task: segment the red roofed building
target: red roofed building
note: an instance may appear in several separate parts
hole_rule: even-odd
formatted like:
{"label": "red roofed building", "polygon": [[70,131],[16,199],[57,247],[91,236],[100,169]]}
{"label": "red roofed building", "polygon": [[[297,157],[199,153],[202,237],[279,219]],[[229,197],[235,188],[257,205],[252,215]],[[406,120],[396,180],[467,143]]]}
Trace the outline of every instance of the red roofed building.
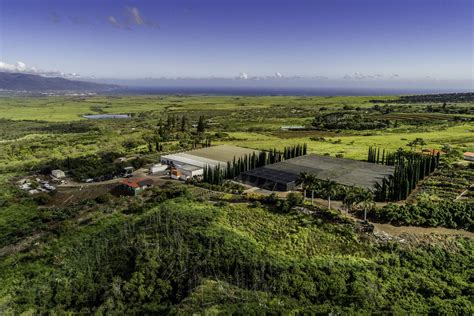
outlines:
{"label": "red roofed building", "polygon": [[128,179],[122,180],[119,184],[118,188],[121,193],[129,195],[135,196],[139,194],[143,191],[153,186],[153,180],[146,178],[137,178],[135,179]]}
{"label": "red roofed building", "polygon": [[464,155],[464,159],[470,161],[474,161],[474,152],[466,152],[462,155]]}
{"label": "red roofed building", "polygon": [[439,154],[441,155],[445,154],[445,152],[441,150],[434,149],[430,149],[426,148],[427,149],[423,149],[422,152],[424,154],[430,155],[434,155],[435,156]]}

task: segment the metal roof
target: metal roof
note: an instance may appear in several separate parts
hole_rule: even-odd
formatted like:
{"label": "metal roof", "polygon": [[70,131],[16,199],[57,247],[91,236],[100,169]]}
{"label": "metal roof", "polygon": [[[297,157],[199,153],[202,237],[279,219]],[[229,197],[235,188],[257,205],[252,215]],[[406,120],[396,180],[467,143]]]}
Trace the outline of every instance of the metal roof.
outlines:
{"label": "metal roof", "polygon": [[161,161],[172,161],[177,165],[191,165],[203,168],[207,166],[213,168],[219,165],[222,167],[234,159],[237,159],[246,155],[250,155],[254,153],[258,155],[259,151],[251,149],[228,145],[218,145],[220,146],[215,146],[204,148],[178,153],[161,156]]}
{"label": "metal roof", "polygon": [[298,157],[244,172],[243,175],[256,177],[281,183],[290,183],[296,181],[303,172],[313,175],[317,178],[323,180],[329,179],[344,185],[355,186],[370,189],[377,183],[381,182],[383,178],[393,175],[395,167],[365,162],[319,155],[311,154]]}

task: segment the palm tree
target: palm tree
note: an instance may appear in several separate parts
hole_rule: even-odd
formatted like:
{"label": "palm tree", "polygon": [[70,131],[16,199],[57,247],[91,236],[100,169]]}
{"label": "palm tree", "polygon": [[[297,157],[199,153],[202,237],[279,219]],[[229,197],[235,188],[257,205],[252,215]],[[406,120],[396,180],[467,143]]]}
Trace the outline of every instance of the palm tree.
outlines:
{"label": "palm tree", "polygon": [[310,177],[311,177],[308,173],[304,172],[302,172],[299,176],[296,182],[297,185],[301,184],[303,189],[303,198],[305,201],[306,197],[306,190],[310,183]]}
{"label": "palm tree", "polygon": [[374,198],[372,193],[368,191],[363,196],[362,205],[364,212],[364,220],[366,223],[367,219],[367,211],[373,209],[375,206]]}
{"label": "palm tree", "polygon": [[331,209],[331,196],[334,196],[337,192],[337,183],[329,179],[327,179],[324,184],[323,189],[324,194],[327,196],[328,200],[328,208]]}
{"label": "palm tree", "polygon": [[320,190],[320,182],[314,177],[313,176],[310,180],[309,184],[308,189],[311,190],[311,205],[314,205],[314,201],[315,191],[318,193]]}
{"label": "palm tree", "polygon": [[343,204],[347,210],[349,212],[358,201],[359,199],[359,190],[357,190],[354,186],[350,186],[352,187],[347,188],[343,201]]}

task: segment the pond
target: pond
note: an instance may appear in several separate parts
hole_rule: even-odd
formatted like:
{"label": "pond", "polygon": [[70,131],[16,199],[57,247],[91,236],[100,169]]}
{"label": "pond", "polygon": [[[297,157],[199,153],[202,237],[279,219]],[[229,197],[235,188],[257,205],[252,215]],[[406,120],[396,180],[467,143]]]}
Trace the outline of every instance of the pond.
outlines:
{"label": "pond", "polygon": [[94,114],[92,115],[83,115],[84,118],[91,119],[127,119],[132,117],[128,114]]}

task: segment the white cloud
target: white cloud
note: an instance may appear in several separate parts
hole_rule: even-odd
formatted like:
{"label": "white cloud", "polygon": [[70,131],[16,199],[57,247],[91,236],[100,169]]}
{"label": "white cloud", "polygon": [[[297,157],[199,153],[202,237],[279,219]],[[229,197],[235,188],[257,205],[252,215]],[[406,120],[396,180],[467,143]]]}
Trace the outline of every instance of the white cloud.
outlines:
{"label": "white cloud", "polygon": [[247,74],[248,73],[242,72],[241,72],[237,78],[240,79],[241,79],[245,80],[249,78]]}
{"label": "white cloud", "polygon": [[280,72],[276,72],[275,75],[275,77],[279,79],[283,78],[283,76]]}
{"label": "white cloud", "polygon": [[356,80],[375,79],[379,79],[384,77],[384,75],[380,74],[365,74],[358,72],[356,72],[351,75],[352,74],[346,74],[343,78],[343,79],[348,80]]}
{"label": "white cloud", "polygon": [[127,7],[126,10],[132,20],[132,24],[133,23],[137,25],[143,25],[144,23],[144,21],[137,7]]}
{"label": "white cloud", "polygon": [[121,25],[118,21],[114,16],[109,16],[108,15],[107,20],[112,26],[119,28],[121,28]]}
{"label": "white cloud", "polygon": [[82,77],[76,73],[65,73],[58,71],[53,71],[37,69],[36,67],[29,67],[23,62],[19,61],[14,64],[10,64],[0,61],[0,72],[22,73],[39,75],[49,77],[53,77],[76,78]]}
{"label": "white cloud", "polygon": [[4,62],[0,62],[0,71],[9,72],[24,72],[26,69],[26,65],[22,62],[18,61],[20,62],[18,62],[14,64],[9,64]]}
{"label": "white cloud", "polygon": [[159,24],[153,21],[145,19],[137,7],[126,7],[124,12],[120,17],[114,16],[108,16],[107,19],[108,23],[117,28],[121,29],[132,30],[132,26],[144,26],[152,28],[158,28]]}

